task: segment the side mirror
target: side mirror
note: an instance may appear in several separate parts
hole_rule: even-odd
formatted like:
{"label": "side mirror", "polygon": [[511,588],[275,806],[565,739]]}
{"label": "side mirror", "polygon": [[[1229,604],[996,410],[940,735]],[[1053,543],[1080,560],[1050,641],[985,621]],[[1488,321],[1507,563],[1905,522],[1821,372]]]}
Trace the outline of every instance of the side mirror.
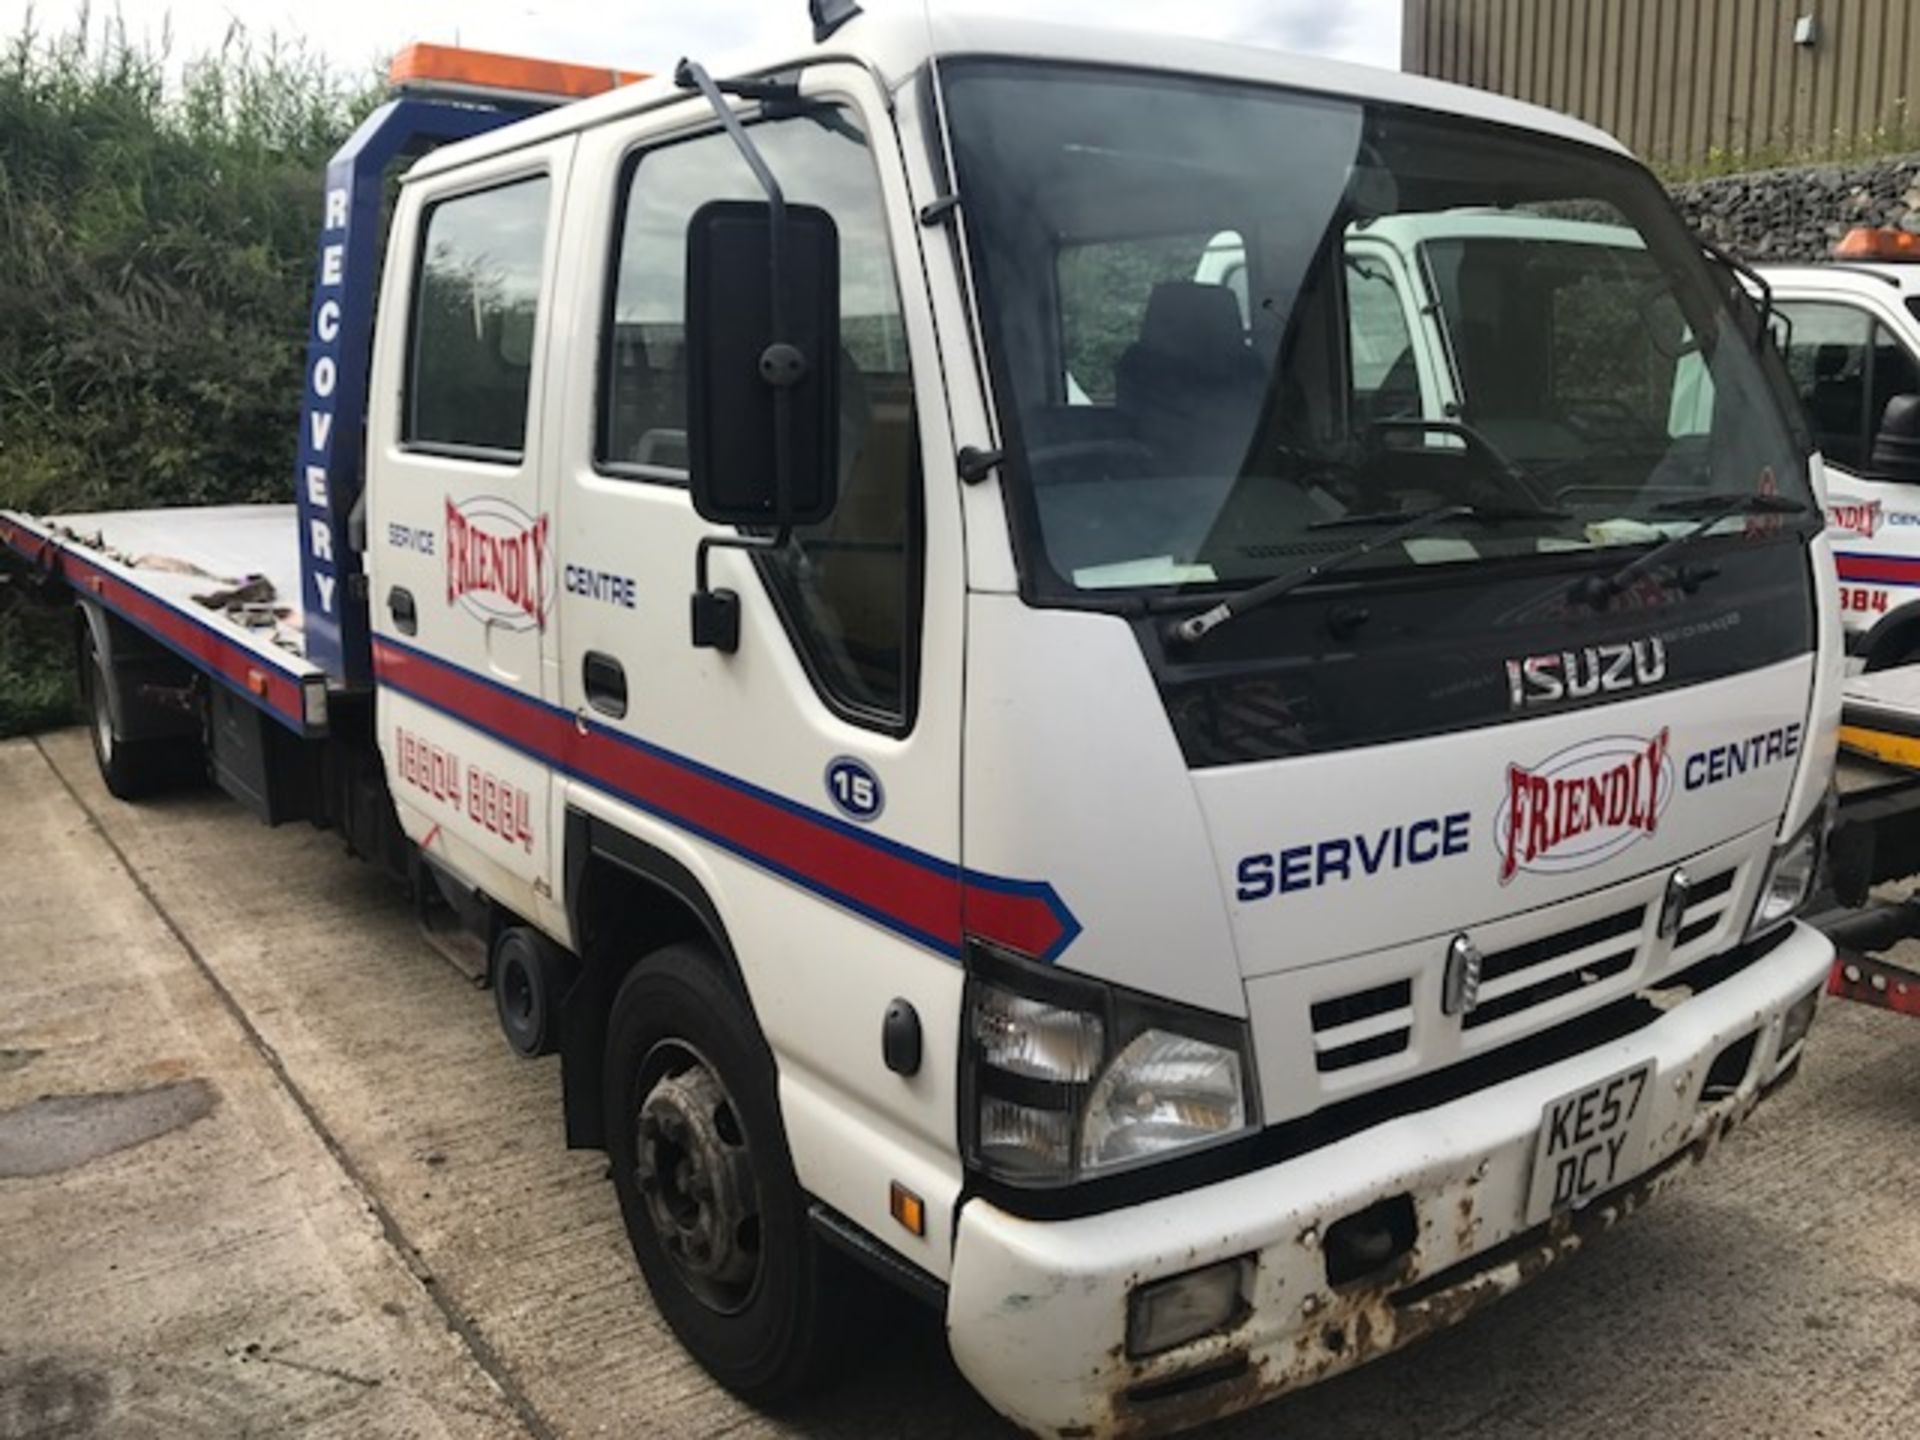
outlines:
{"label": "side mirror", "polygon": [[836,222],[816,206],[785,203],[776,263],[775,211],[766,201],[709,201],[690,218],[688,241],[686,337],[688,448],[692,505],[703,518],[720,524],[780,530],[827,519],[837,501],[840,321],[839,246]]}
{"label": "side mirror", "polygon": [[1907,482],[1920,482],[1920,394],[1905,393],[1893,396],[1886,405],[1870,456],[1869,471],[1873,478]]}

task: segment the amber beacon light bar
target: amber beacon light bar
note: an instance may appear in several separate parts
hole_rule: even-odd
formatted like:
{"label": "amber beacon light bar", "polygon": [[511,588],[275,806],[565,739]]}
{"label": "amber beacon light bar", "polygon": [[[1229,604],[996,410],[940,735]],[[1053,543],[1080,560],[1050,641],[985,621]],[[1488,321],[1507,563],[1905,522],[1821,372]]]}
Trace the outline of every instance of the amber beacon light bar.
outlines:
{"label": "amber beacon light bar", "polygon": [[588,98],[648,78],[647,73],[537,59],[418,42],[403,49],[390,64],[388,78],[391,90],[417,95],[464,96],[496,101],[517,98],[544,103]]}

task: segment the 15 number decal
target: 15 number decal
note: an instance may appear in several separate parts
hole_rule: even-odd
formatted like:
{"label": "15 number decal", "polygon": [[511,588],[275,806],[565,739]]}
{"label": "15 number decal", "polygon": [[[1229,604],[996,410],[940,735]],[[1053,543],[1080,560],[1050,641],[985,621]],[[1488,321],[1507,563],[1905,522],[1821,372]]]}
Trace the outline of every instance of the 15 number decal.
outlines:
{"label": "15 number decal", "polygon": [[866,824],[878,817],[884,808],[884,790],[878,777],[861,761],[851,757],[842,756],[832,761],[826,771],[826,787],[830,798],[839,810],[853,820]]}

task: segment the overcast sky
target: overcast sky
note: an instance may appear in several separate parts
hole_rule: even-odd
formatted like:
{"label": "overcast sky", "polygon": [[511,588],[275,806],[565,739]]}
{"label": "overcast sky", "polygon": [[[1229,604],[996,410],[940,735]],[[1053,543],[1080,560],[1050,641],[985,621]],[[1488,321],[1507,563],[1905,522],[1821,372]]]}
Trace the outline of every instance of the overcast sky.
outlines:
{"label": "overcast sky", "polygon": [[[624,5],[592,0],[312,0],[301,6],[282,0],[122,0],[119,9],[132,33],[157,39],[170,24],[176,61],[213,48],[236,20],[256,35],[302,36],[345,71],[366,71],[407,42],[425,40],[627,68],[657,70],[688,54],[712,59],[769,35],[805,36],[806,0],[642,0]],[[1389,67],[1398,65],[1401,0],[1096,0],[932,0],[937,7],[956,6],[1223,38],[1300,52],[1331,55]],[[0,0],[0,28],[13,35],[30,9],[42,30],[68,27],[83,0]],[[918,7],[922,0],[867,0],[868,9]],[[114,8],[110,2],[91,5],[96,23]]]}

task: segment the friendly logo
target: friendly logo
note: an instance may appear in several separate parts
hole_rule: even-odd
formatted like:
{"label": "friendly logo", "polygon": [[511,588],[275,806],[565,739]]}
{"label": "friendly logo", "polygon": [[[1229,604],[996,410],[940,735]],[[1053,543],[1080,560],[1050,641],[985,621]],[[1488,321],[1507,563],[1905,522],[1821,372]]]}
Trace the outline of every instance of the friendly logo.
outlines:
{"label": "friendly logo", "polygon": [[447,604],[458,604],[476,618],[512,630],[543,629],[551,594],[548,516],[534,517],[509,501],[496,497],[477,497],[457,505],[449,498],[446,503],[445,524]]}
{"label": "friendly logo", "polygon": [[1872,538],[1883,523],[1882,502],[1877,500],[1868,502],[1835,502],[1828,509],[1829,528],[1845,531],[1864,538]]}
{"label": "friendly logo", "polygon": [[1508,765],[1506,794],[1495,816],[1495,845],[1500,858],[1499,880],[1506,885],[1519,873],[1563,874],[1601,864],[1653,834],[1674,790],[1674,769],[1669,752],[1669,732],[1664,728],[1654,738],[1611,736],[1583,741],[1531,767]]}

